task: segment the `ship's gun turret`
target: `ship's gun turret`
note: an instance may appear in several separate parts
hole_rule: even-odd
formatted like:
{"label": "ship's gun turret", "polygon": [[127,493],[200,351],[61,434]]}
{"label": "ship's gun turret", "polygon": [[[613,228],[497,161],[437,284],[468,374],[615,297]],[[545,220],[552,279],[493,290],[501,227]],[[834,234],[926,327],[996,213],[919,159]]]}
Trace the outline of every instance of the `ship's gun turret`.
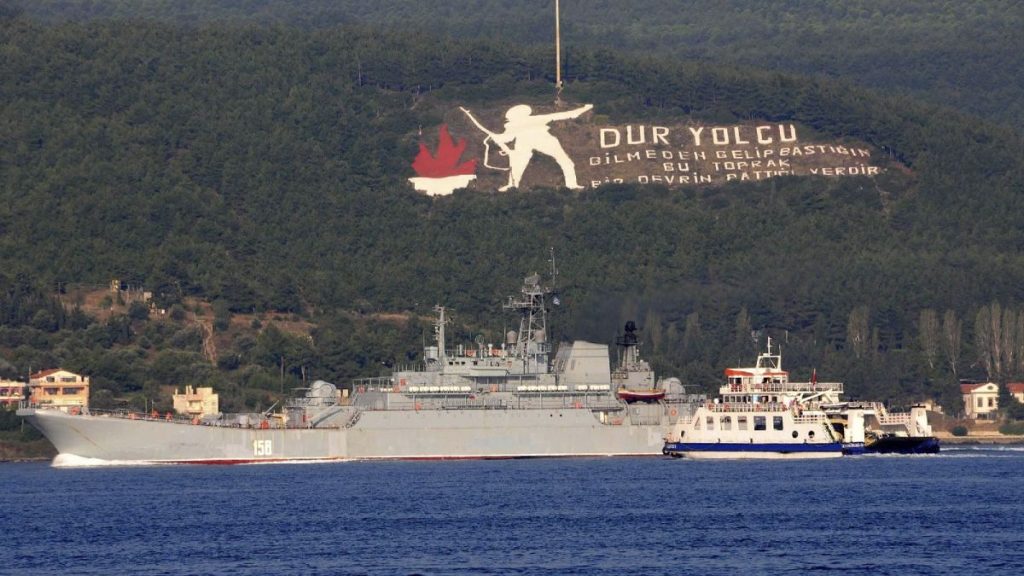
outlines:
{"label": "ship's gun turret", "polygon": [[290,427],[304,427],[323,420],[334,412],[339,405],[339,393],[336,385],[322,380],[317,380],[310,385],[301,396],[292,397],[286,404],[287,420]]}

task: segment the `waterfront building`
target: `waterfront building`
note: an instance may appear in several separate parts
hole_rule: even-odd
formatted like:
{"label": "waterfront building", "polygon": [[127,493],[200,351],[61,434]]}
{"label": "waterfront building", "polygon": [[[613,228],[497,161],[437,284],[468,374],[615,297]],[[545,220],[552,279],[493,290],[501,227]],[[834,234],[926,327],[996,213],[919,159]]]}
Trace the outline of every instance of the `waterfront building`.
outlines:
{"label": "waterfront building", "polygon": [[992,419],[999,408],[998,396],[999,392],[999,385],[990,381],[986,383],[961,383],[960,387],[963,399],[966,417],[976,419]]}
{"label": "waterfront building", "polygon": [[0,379],[0,406],[7,408],[12,407],[17,407],[25,398],[25,383],[21,381],[8,380]]}
{"label": "waterfront building", "polygon": [[88,377],[58,368],[41,371],[30,375],[29,384],[29,400],[33,406],[53,408],[57,408],[65,412],[86,409],[89,405],[89,394],[90,382]]}
{"label": "waterfront building", "polygon": [[176,392],[172,395],[174,412],[180,415],[187,415],[193,418],[209,415],[215,415],[219,413],[219,395],[214,393],[212,387],[202,387],[196,388],[187,384],[183,392]]}

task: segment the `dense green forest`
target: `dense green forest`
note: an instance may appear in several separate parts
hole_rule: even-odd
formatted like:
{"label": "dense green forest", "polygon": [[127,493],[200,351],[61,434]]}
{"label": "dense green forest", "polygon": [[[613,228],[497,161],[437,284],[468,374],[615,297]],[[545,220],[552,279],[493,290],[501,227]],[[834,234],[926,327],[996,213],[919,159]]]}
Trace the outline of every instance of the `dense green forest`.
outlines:
{"label": "dense green forest", "polygon": [[[717,63],[825,77],[945,105],[1024,130],[1024,34],[1024,5],[1015,0],[903,0],[895,3],[870,0],[716,0],[704,1],[648,0],[636,2],[561,0],[568,75],[575,75],[579,47],[588,50],[613,48],[619,54],[657,54],[660,58]],[[517,43],[551,45],[553,0],[419,0],[179,0],[21,0],[26,11],[35,18],[52,21],[104,18],[149,18],[191,25],[210,21],[293,25],[311,28],[329,28],[341,24],[364,23],[384,25],[390,28]]]}
{"label": "dense green forest", "polygon": [[[694,387],[712,390],[725,366],[749,362],[768,336],[783,344],[787,365],[797,374],[845,381],[850,395],[900,404],[934,397],[955,409],[960,378],[1010,380],[1024,377],[1024,149],[1018,131],[899,95],[881,95],[824,77],[810,78],[688,60],[575,49],[564,99],[595,103],[614,120],[690,118],[718,122],[757,118],[798,122],[824,135],[858,139],[886,152],[903,167],[876,178],[788,178],[699,189],[625,185],[580,192],[552,189],[426,197],[413,192],[406,180],[418,145],[417,127],[437,125],[451,107],[508,100],[551,101],[550,49],[355,25],[315,28],[257,24],[230,27],[118,20],[46,24],[10,9],[0,21],[0,260],[0,375],[12,377],[55,365],[92,375],[98,406],[154,399],[161,385],[214,384],[225,395],[225,407],[268,406],[276,395],[310,377],[343,381],[417,360],[433,304],[451,305],[459,322],[456,337],[498,339],[507,324],[497,306],[529,272],[546,270],[550,248],[557,254],[563,305],[553,312],[558,337],[610,342],[626,320],[637,319],[644,338],[643,352],[663,375],[675,374]],[[100,319],[73,296],[74,286],[105,285],[112,277],[147,287],[166,316],[135,305]],[[195,317],[210,313],[222,344],[211,359]],[[310,323],[308,336],[278,327],[286,321]]]}

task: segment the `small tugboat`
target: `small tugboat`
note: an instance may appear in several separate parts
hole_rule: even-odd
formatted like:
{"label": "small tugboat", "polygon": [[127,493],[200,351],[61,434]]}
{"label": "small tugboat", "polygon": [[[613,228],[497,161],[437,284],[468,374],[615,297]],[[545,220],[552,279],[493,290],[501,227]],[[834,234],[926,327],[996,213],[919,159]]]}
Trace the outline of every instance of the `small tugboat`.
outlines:
{"label": "small tugboat", "polygon": [[818,407],[821,402],[836,403],[842,391],[842,383],[818,383],[814,377],[811,382],[790,382],[787,372],[782,370],[781,353],[774,354],[770,338],[766,353],[759,354],[754,367],[725,369],[726,382],[720,389],[719,398],[704,403],[691,418],[681,418],[667,437],[662,453],[676,457],[701,458],[829,458],[843,456],[842,437],[831,425],[827,414]]}

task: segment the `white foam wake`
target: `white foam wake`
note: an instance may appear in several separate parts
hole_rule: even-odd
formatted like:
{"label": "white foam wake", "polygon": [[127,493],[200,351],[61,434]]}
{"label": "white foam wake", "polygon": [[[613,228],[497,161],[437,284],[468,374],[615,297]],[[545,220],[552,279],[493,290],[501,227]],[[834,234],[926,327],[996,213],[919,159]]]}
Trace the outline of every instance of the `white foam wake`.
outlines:
{"label": "white foam wake", "polygon": [[52,462],[51,466],[57,468],[71,468],[94,467],[119,466],[139,466],[154,465],[155,463],[143,461],[129,460],[108,460],[84,457],[73,454],[66,454],[62,453],[57,455]]}

